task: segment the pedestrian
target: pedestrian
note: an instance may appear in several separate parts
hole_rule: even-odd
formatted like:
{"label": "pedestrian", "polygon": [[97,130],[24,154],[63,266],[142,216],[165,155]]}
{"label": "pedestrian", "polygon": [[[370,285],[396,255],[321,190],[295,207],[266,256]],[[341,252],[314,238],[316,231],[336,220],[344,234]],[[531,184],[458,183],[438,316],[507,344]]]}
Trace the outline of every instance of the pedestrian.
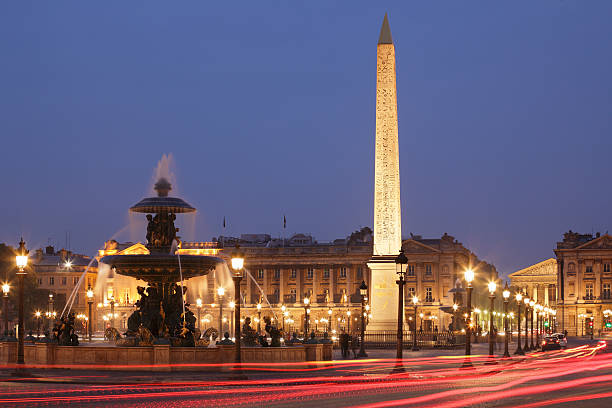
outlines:
{"label": "pedestrian", "polygon": [[349,336],[345,331],[343,328],[340,337],[340,343],[342,355],[343,360],[348,358],[349,340]]}

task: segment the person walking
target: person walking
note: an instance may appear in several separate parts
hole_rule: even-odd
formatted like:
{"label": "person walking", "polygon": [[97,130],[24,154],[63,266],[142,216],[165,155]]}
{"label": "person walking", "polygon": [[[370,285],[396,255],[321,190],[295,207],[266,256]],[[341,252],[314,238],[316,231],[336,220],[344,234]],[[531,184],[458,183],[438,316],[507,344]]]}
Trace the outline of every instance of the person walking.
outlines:
{"label": "person walking", "polygon": [[349,336],[345,331],[344,329],[343,329],[340,336],[340,343],[342,355],[343,360],[348,358],[348,353],[350,337]]}

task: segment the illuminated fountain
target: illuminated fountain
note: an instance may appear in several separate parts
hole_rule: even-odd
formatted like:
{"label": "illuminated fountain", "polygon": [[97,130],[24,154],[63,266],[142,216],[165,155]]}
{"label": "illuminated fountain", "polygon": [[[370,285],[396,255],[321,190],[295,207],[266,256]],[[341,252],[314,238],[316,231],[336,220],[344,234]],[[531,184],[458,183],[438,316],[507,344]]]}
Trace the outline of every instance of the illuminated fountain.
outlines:
{"label": "illuminated fountain", "polygon": [[196,328],[196,317],[186,306],[184,301],[186,288],[183,284],[187,279],[206,275],[225,261],[213,256],[191,255],[179,255],[177,250],[180,246],[180,241],[176,234],[180,230],[175,227],[176,214],[193,213],[196,209],[180,198],[167,196],[172,187],[165,177],[160,177],[153,188],[157,191],[157,197],[145,198],[129,209],[133,213],[144,213],[148,222],[146,235],[149,254],[127,255],[105,255],[100,261],[111,266],[115,273],[144,281],[149,285],[145,288],[137,287],[140,298],[136,304],[137,310],[129,317],[127,337],[117,344],[142,345],[153,343],[169,343],[176,346],[193,346],[200,335]]}

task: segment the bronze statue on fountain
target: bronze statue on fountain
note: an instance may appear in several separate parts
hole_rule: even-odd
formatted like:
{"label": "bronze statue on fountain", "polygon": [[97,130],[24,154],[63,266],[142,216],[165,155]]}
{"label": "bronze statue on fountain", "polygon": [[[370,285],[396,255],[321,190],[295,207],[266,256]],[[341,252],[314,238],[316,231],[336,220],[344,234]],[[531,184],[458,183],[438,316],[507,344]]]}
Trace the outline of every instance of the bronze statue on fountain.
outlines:
{"label": "bronze statue on fountain", "polygon": [[118,274],[133,277],[148,282],[148,287],[137,287],[140,298],[135,305],[137,309],[129,318],[126,336],[135,340],[123,343],[139,343],[139,338],[147,337],[145,329],[159,342],[169,343],[176,346],[194,346],[199,337],[199,332],[196,328],[196,319],[194,315],[183,302],[187,289],[180,284],[181,278],[185,281],[190,278],[207,274],[224,260],[216,257],[196,255],[179,255],[180,241],[177,235],[179,229],[175,227],[176,214],[193,212],[197,210],[180,198],[167,196],[172,188],[170,183],[164,178],[160,178],[155,185],[157,197],[145,198],[130,208],[130,212],[145,213],[148,221],[146,234],[148,255],[110,255],[102,258],[101,262],[110,265]]}

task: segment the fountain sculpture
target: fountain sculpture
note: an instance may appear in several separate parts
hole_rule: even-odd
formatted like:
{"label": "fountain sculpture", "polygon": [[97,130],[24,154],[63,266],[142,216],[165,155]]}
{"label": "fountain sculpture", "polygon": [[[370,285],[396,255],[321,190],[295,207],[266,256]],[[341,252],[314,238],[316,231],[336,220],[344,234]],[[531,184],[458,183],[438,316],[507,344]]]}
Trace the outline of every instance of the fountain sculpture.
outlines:
{"label": "fountain sculpture", "polygon": [[136,304],[137,309],[129,318],[126,339],[120,339],[123,345],[144,345],[151,342],[166,343],[177,346],[194,346],[200,336],[196,326],[196,318],[184,303],[184,299],[187,288],[180,283],[192,277],[206,275],[224,261],[218,257],[194,255],[180,255],[174,253],[176,248],[180,248],[180,241],[177,235],[179,229],[175,227],[176,214],[196,212],[196,209],[180,198],[167,196],[173,186],[163,177],[156,182],[155,187],[158,197],[145,198],[130,208],[130,212],[145,213],[148,221],[146,236],[149,255],[110,255],[102,258],[101,262],[110,265],[116,273],[145,281],[149,287],[138,287],[140,299]]}

